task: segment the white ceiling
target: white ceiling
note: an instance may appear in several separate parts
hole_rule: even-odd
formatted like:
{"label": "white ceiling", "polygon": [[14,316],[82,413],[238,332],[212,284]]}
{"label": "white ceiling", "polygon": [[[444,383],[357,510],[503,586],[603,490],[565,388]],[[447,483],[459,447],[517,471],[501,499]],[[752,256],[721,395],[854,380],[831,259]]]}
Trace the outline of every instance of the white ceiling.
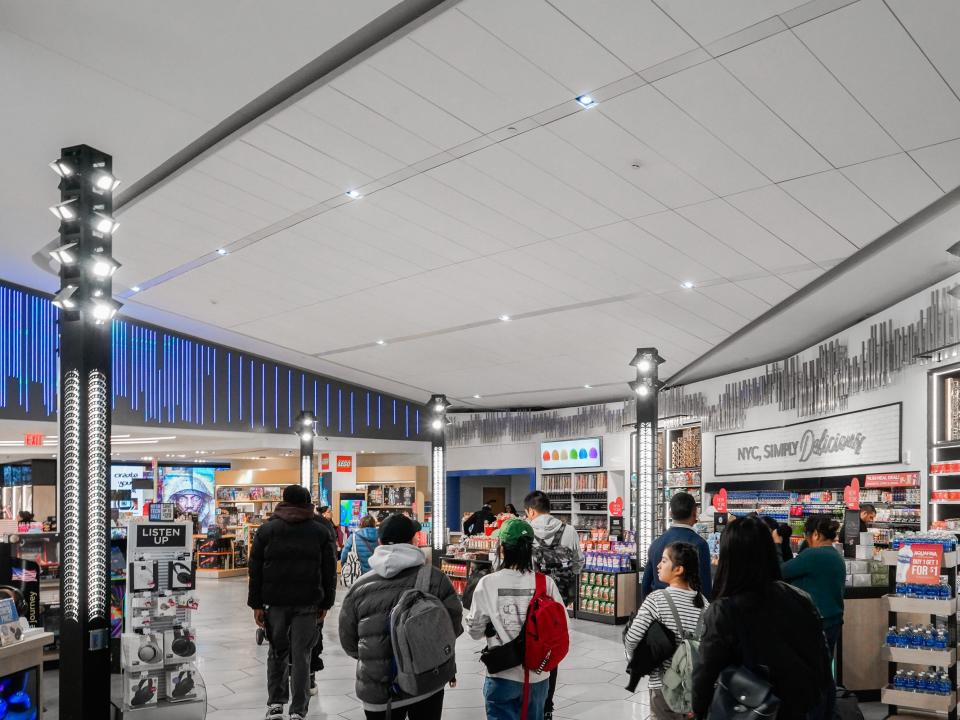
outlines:
{"label": "white ceiling", "polygon": [[[653,343],[668,361],[662,372],[673,374],[960,183],[960,10],[953,0],[812,0],[725,0],[708,5],[690,0],[463,0],[322,87],[263,121],[125,209],[115,248],[123,265],[115,284],[145,288],[127,299],[127,312],[411,397],[435,390],[476,406],[565,404],[622,397],[634,347]],[[36,199],[52,200],[55,185],[43,172],[51,148],[81,140],[115,152],[118,174],[134,180],[269,85],[387,7],[389,2],[340,4],[333,14],[326,4],[264,9],[230,7],[231,27],[221,27],[213,7],[184,29],[157,10],[161,31],[140,34],[118,22],[125,38],[104,55],[54,32],[56,16],[0,0],[0,60],[24,65],[24,78],[0,76],[0,93],[23,99],[0,126],[32,141],[12,148],[18,166],[30,169],[31,191],[0,197],[0,239],[14,279],[33,278],[25,261],[53,228]],[[102,127],[70,139],[42,83],[63,74],[95,77],[117,111]],[[183,51],[170,63],[166,33],[173,33]],[[587,92],[600,102],[585,111],[572,98]],[[820,331],[800,320],[796,333]],[[279,29],[261,39],[266,21]],[[250,43],[251,55],[230,50]],[[203,42],[215,33],[219,48]]]}

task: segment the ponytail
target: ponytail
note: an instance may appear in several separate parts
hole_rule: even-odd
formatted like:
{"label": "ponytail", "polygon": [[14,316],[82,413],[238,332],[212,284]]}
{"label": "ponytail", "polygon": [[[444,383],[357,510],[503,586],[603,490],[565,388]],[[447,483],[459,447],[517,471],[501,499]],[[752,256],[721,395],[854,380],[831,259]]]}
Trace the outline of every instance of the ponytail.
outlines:
{"label": "ponytail", "polygon": [[676,542],[669,545],[666,550],[674,566],[683,568],[683,578],[696,594],[693,603],[696,608],[704,608],[704,599],[702,593],[702,584],[699,567],[699,555],[697,550],[693,545],[683,542]]}

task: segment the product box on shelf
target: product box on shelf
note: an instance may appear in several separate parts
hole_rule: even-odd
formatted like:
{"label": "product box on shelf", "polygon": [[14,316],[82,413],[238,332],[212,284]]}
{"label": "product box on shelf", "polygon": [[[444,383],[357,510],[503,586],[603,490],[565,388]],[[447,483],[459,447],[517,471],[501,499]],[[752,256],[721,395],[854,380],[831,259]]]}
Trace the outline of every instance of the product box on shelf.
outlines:
{"label": "product box on shelf", "polygon": [[196,699],[198,696],[198,689],[194,677],[197,669],[191,664],[186,664],[167,671],[167,685],[168,699],[172,702],[179,702]]}
{"label": "product box on shelf", "polygon": [[145,707],[158,704],[158,684],[155,679],[146,673],[135,674],[131,673],[127,675],[124,689],[125,693],[124,699],[128,707],[134,708]]}

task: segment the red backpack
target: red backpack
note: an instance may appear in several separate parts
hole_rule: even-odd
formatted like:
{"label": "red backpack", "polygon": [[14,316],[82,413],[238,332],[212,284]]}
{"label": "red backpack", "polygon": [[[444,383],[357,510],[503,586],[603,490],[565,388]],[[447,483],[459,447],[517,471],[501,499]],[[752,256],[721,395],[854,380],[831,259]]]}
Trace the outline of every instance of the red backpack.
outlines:
{"label": "red backpack", "polygon": [[546,576],[541,573],[535,573],[535,588],[533,597],[529,605],[524,626],[524,683],[521,716],[521,720],[526,720],[529,697],[529,671],[537,673],[550,672],[557,668],[569,651],[569,636],[566,607],[552,598],[546,591]]}

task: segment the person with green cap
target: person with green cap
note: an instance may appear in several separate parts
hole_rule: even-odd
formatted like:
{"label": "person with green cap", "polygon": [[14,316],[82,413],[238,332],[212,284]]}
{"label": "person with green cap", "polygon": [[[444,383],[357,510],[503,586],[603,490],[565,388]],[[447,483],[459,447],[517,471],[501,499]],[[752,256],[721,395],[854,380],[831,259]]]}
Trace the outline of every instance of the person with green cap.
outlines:
{"label": "person with green cap", "polygon": [[[535,590],[535,574],[533,562],[534,529],[522,519],[508,519],[498,531],[499,570],[483,577],[476,586],[471,607],[463,616],[468,632],[474,639],[486,638],[488,649],[498,648],[517,638],[523,630],[529,604]],[[499,672],[488,672],[483,687],[487,720],[517,720],[521,717],[524,679],[524,670],[519,664]],[[530,686],[527,713],[528,720],[542,720],[548,689],[549,674],[529,673]],[[554,581],[546,576],[546,591],[551,598],[562,604],[563,600]]]}

